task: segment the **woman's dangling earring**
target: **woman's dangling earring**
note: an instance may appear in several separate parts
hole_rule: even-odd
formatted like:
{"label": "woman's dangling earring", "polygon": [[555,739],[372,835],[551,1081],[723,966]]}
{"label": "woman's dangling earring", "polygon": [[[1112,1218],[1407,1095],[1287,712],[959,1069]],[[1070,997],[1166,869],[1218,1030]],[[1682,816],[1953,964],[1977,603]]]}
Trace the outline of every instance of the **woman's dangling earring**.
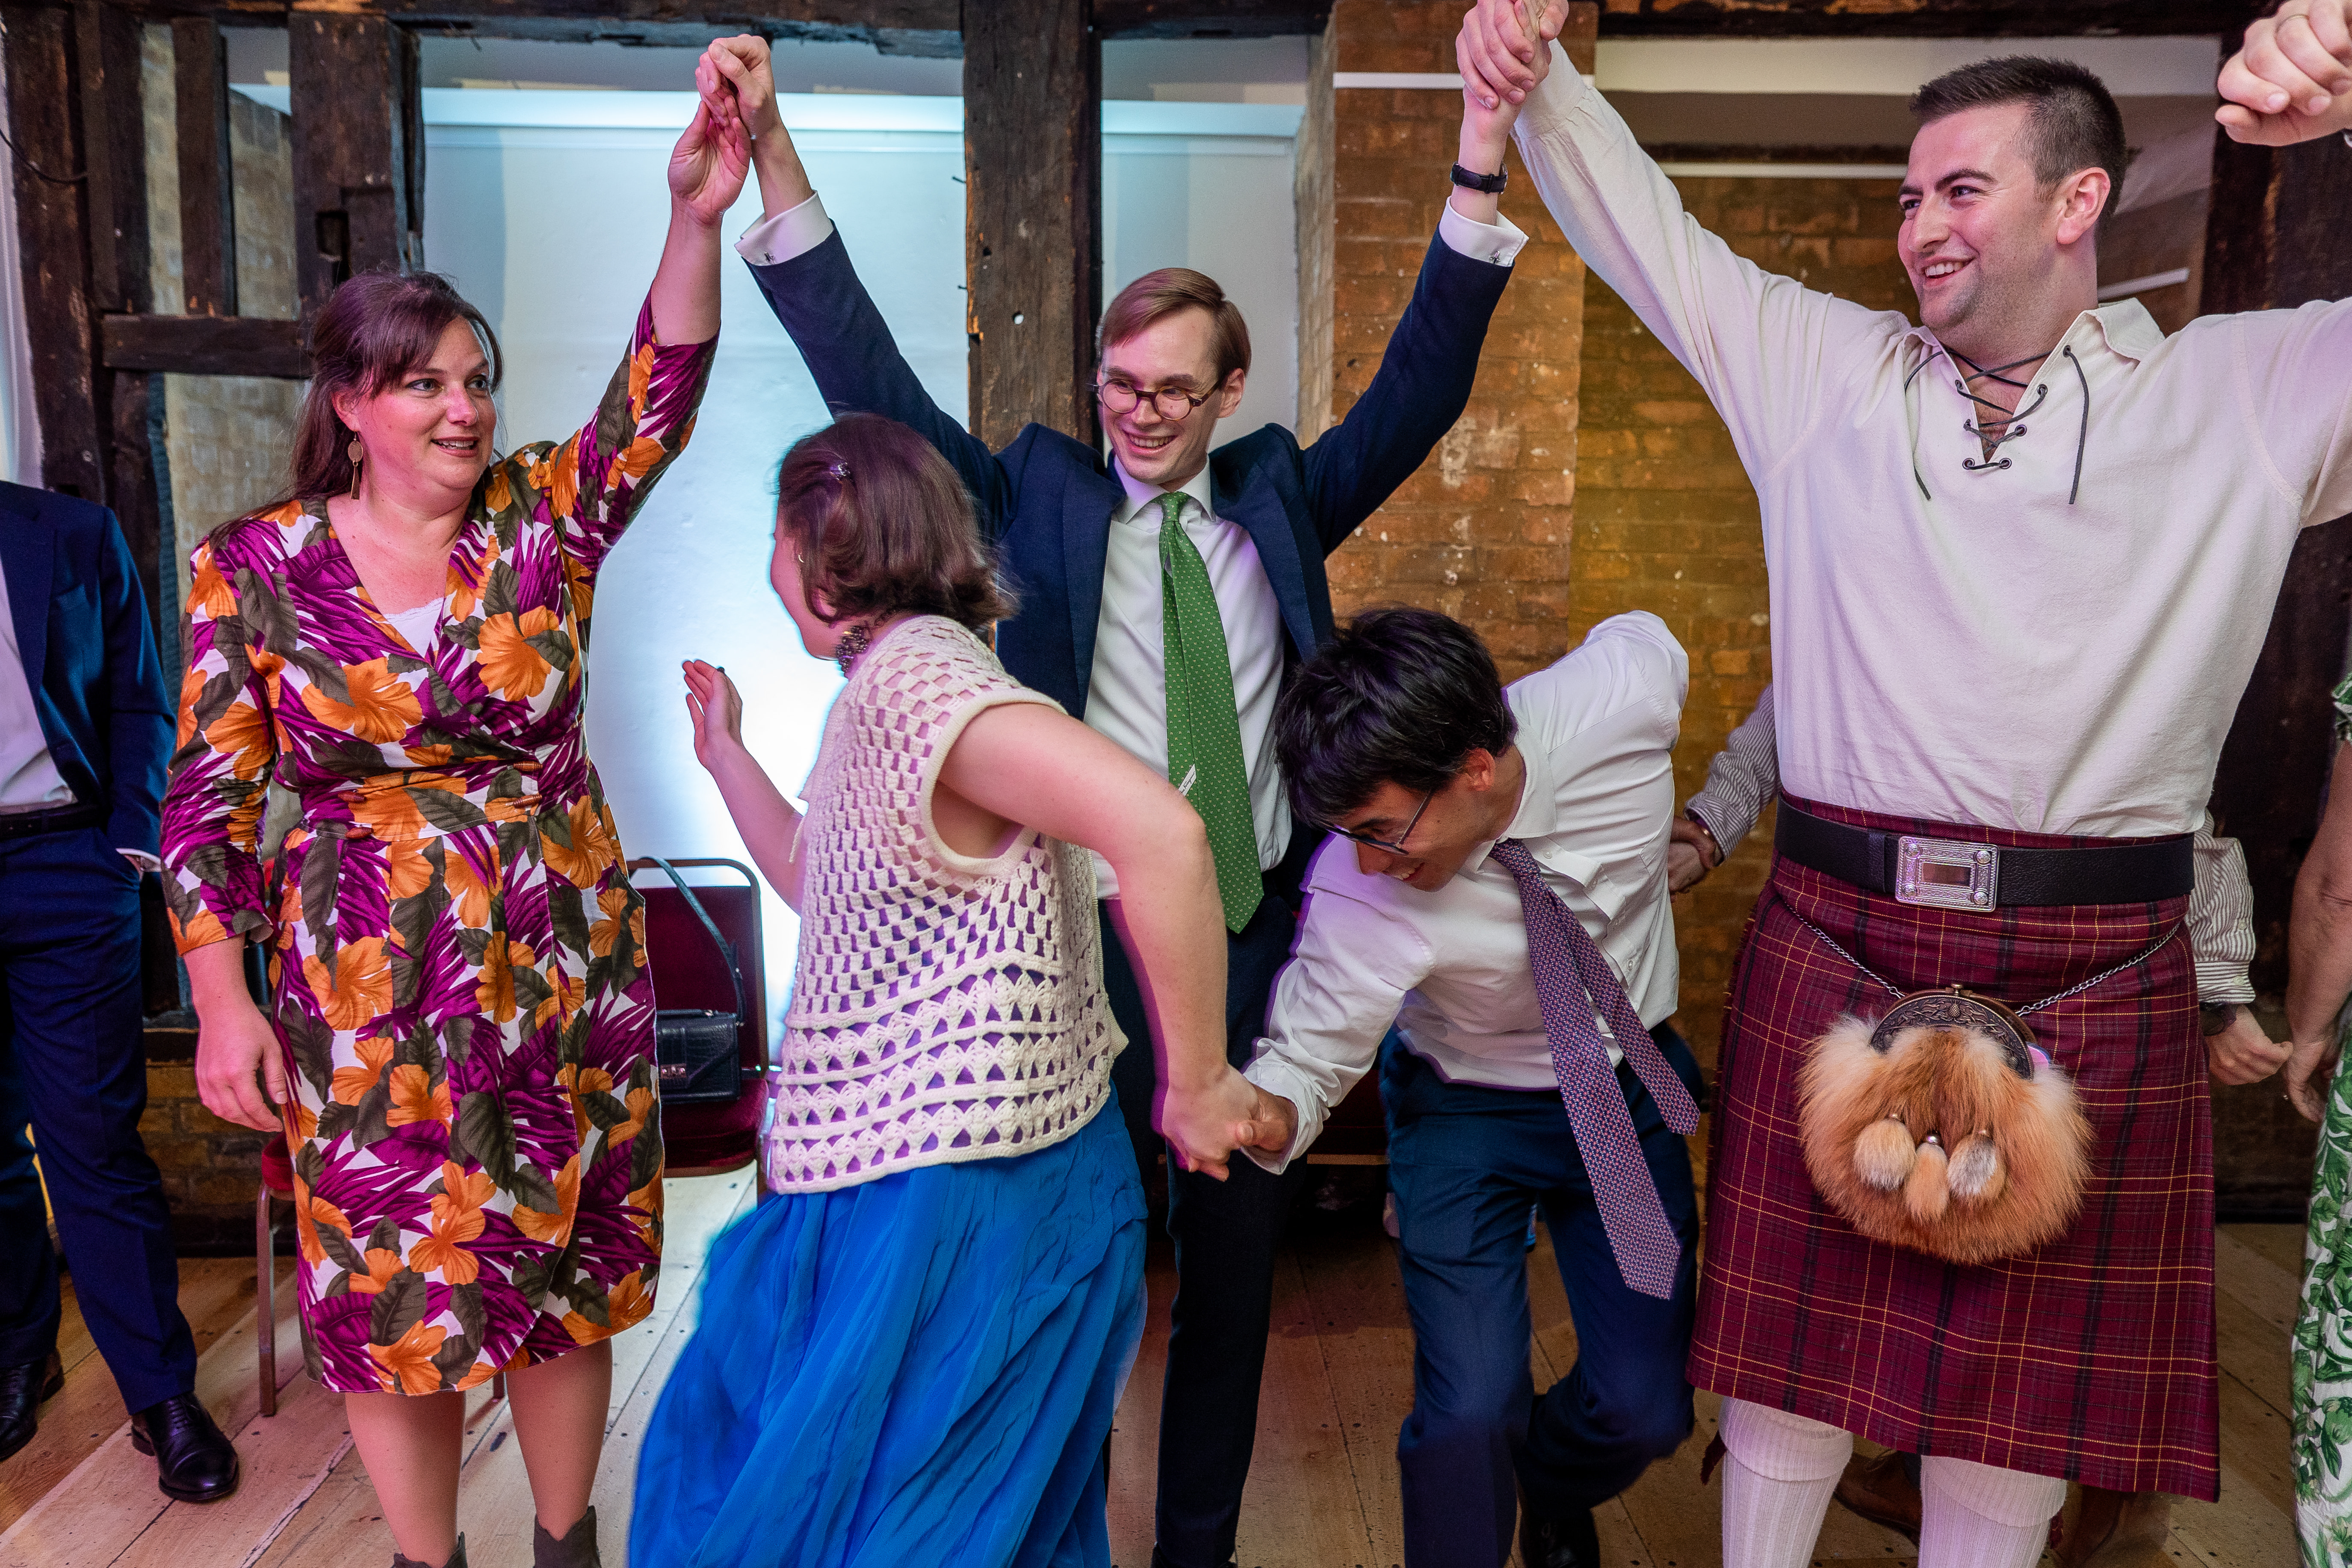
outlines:
{"label": "woman's dangling earring", "polygon": [[364,454],[362,443],[355,436],[347,446],[346,455],[352,470],[351,498],[356,500],[360,494],[362,467]]}

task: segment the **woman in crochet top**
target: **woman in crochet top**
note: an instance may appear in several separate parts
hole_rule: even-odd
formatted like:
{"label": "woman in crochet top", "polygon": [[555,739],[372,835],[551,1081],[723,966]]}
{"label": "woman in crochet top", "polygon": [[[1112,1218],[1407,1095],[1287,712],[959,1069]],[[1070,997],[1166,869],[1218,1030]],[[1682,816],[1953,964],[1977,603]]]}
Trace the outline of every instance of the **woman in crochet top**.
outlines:
{"label": "woman in crochet top", "polygon": [[847,675],[797,813],[741,744],[739,695],[721,669],[690,661],[685,670],[697,747],[761,871],[802,917],[799,959],[762,1165],[776,1194],[715,1244],[699,1326],[666,1388],[640,1458],[630,1560],[646,1565],[1090,1564],[1108,1568],[1104,1444],[1143,1321],[1144,1203],[1108,1069],[1124,1042],[1102,989],[1090,848],[1111,863],[1127,892],[1125,941],[1151,1000],[1159,1066],[1158,1125],[1185,1164],[1220,1173],[1232,1149],[1254,1140],[1258,1095],[1224,1060],[1223,913],[1202,822],[1166,780],[1004,673],[982,634],[1013,608],[994,579],[961,482],[929,443],[896,421],[856,414],[798,443],[782,461],[772,581],[812,655],[836,657]]}

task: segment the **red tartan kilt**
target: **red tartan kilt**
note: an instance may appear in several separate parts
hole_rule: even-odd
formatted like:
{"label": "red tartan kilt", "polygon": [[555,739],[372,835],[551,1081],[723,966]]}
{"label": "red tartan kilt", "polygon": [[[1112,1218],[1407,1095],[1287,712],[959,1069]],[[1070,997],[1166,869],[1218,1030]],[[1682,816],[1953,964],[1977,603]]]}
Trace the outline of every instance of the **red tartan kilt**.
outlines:
{"label": "red tartan kilt", "polygon": [[[1906,906],[1785,860],[1777,860],[1736,964],[1722,1031],[1703,1281],[1689,1375],[1694,1385],[1832,1424],[1889,1447],[2127,1489],[2213,1499],[2219,1483],[2210,1099],[2182,897],[2157,903],[2011,909],[1987,915]],[[1875,1016],[1893,1000],[1803,927],[1800,915],[1904,991],[1960,982],[2021,1007],[2093,977],[2174,933],[2150,958],[2086,993],[2029,1016],[2041,1045],[2074,1079],[2095,1138],[2082,1215],[2066,1237],[2019,1260],[1962,1268],[1864,1238],[1828,1209],[1810,1182],[1799,1139],[1795,1085],[1809,1043],[1843,1011]],[[2090,840],[1940,825],[1800,802],[1811,813],[1854,825],[2026,847],[2070,847]]]}

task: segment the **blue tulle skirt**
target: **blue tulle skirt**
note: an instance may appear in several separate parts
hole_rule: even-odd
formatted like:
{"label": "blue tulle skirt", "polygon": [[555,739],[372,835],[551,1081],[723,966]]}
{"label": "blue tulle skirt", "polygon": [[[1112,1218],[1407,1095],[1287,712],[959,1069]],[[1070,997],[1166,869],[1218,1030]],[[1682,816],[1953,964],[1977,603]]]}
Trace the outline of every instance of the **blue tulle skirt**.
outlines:
{"label": "blue tulle skirt", "polygon": [[923,1168],[832,1192],[772,1197],[717,1238],[707,1268],[697,1330],[666,1386],[641,1447],[629,1548],[634,1568],[1108,1568],[1104,1445],[1143,1323],[1144,1205],[1127,1134],[1115,1100],[1070,1138],[1035,1153]]}

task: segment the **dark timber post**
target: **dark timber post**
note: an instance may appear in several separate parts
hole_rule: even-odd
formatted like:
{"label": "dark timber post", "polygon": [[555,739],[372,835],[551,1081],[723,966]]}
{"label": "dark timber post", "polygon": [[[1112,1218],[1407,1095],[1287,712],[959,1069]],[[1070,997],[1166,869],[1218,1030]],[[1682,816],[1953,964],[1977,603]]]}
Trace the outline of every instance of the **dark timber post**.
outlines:
{"label": "dark timber post", "polygon": [[1100,51],[1085,0],[966,0],[962,9],[967,174],[967,268],[971,428],[992,447],[1002,447],[1033,420],[1091,443],[1096,439],[1092,333],[1100,304]]}
{"label": "dark timber post", "polygon": [[66,11],[28,5],[0,7],[5,28],[10,138],[17,150],[14,179],[35,408],[41,437],[42,486],[93,500],[105,500],[107,463],[97,395],[96,309],[91,299],[81,98],[75,70],[75,16]]}
{"label": "dark timber post", "polygon": [[382,268],[410,270],[420,265],[424,150],[417,44],[414,34],[380,17],[315,7],[316,0],[299,0],[289,19],[299,290],[303,319],[311,318],[338,283],[355,273]]}
{"label": "dark timber post", "polygon": [[218,25],[208,17],[180,17],[172,23],[175,70],[176,145],[181,211],[184,311],[190,315],[234,316],[238,313],[228,93],[224,37]]}
{"label": "dark timber post", "polygon": [[[2257,953],[2251,975],[2257,991],[2275,998],[2287,983],[2287,931],[2294,880],[2316,830],[2335,750],[2330,690],[2347,668],[2347,624],[2352,622],[2352,518],[2305,529],[2291,555],[2265,642],[2222,751],[2211,804],[2221,831],[2242,841],[2253,890]],[[2221,135],[2217,143],[2200,304],[2205,313],[2284,308],[2352,296],[2352,257],[2342,245],[2342,214],[2352,205],[2352,170],[2336,138],[2279,150],[2240,146]],[[2309,1186],[2312,1129],[2293,1114],[2272,1082],[2213,1090],[2216,1199],[2224,1213],[2300,1215]]]}

